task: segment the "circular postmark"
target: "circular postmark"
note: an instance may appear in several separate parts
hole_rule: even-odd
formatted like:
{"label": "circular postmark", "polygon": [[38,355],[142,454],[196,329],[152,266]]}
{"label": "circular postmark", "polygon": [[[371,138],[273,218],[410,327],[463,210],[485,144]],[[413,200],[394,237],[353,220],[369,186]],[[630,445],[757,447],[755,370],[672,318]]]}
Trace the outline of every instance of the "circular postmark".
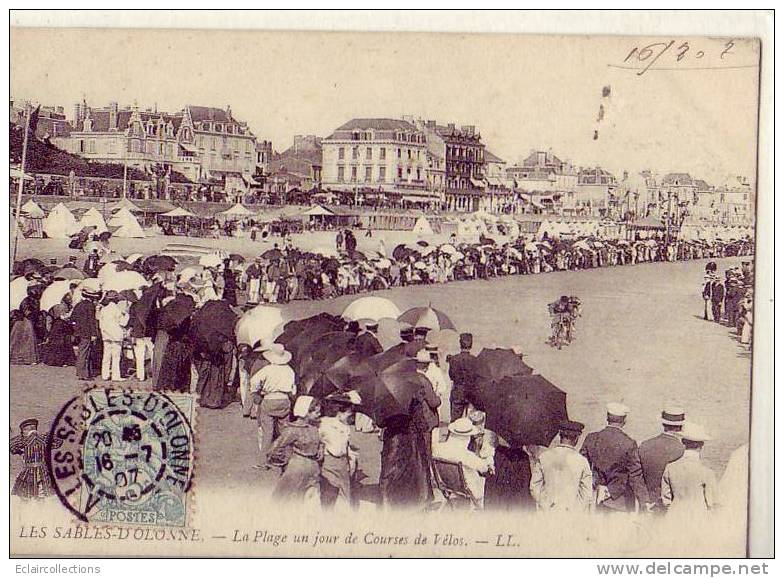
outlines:
{"label": "circular postmark", "polygon": [[190,420],[194,408],[193,399],[189,395],[166,394],[155,391],[101,388],[92,388],[73,398],[63,406],[52,425],[46,449],[46,461],[54,483],[55,491],[62,503],[81,520],[149,525],[186,526],[187,508],[186,498],[192,482],[194,457],[194,438]]}

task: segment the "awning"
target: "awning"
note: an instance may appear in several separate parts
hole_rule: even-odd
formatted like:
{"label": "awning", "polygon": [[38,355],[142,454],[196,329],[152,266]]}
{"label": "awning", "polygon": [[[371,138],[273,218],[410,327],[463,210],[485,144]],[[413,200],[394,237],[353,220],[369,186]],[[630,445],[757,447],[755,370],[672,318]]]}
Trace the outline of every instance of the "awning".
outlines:
{"label": "awning", "polygon": [[505,184],[500,178],[496,177],[487,177],[486,180],[489,185],[494,186],[504,186]]}
{"label": "awning", "polygon": [[190,144],[184,143],[179,143],[180,147],[184,150],[190,153],[194,153],[194,154],[198,153],[198,148]]}
{"label": "awning", "polygon": [[479,181],[475,179],[471,178],[470,177],[470,181],[472,185],[478,188],[483,188],[485,187],[485,183],[483,181]]}

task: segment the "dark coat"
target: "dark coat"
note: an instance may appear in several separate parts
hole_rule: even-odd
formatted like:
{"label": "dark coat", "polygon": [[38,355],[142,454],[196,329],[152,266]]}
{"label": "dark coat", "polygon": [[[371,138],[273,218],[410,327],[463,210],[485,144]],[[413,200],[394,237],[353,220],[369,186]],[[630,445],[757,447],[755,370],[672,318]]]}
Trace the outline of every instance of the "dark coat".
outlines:
{"label": "dark coat", "polygon": [[71,320],[74,324],[74,337],[81,339],[89,339],[92,337],[101,338],[100,328],[96,316],[96,305],[91,299],[84,299],[75,306],[71,314]]}
{"label": "dark coat", "polygon": [[635,497],[642,508],[649,500],[647,490],[644,482],[637,443],[618,427],[608,426],[601,431],[590,433],[586,436],[580,453],[587,459],[592,468],[594,489],[599,486],[606,486],[610,494],[610,498],[603,502],[601,506],[614,510],[633,511]]}
{"label": "dark coat", "polygon": [[661,482],[665,466],[683,456],[684,450],[682,442],[674,435],[667,433],[662,433],[657,436],[641,443],[639,449],[639,454],[645,482],[650,500],[656,503],[657,507],[661,507]]}
{"label": "dark coat", "polygon": [[412,402],[410,410],[410,425],[412,430],[421,433],[430,433],[433,429],[439,425],[438,410],[441,400],[435,392],[432,385],[427,377],[420,373],[417,376],[420,382],[420,386]]}
{"label": "dark coat", "polygon": [[478,363],[478,359],[473,355],[466,351],[461,351],[459,354],[446,358],[449,365],[449,376],[452,382],[452,388],[450,393],[451,413],[451,418],[453,421],[461,417],[466,407],[468,402],[466,398],[466,387],[475,379]]}

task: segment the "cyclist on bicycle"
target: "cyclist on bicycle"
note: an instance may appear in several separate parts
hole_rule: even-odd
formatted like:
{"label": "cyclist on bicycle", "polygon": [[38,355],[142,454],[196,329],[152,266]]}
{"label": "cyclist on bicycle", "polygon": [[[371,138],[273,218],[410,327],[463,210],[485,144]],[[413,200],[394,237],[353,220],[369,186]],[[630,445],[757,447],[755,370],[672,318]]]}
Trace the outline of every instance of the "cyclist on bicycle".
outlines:
{"label": "cyclist on bicycle", "polygon": [[549,304],[548,307],[551,317],[552,334],[550,338],[550,344],[559,346],[559,349],[569,333],[572,320],[572,316],[570,308],[570,300],[568,296],[561,296],[559,300]]}

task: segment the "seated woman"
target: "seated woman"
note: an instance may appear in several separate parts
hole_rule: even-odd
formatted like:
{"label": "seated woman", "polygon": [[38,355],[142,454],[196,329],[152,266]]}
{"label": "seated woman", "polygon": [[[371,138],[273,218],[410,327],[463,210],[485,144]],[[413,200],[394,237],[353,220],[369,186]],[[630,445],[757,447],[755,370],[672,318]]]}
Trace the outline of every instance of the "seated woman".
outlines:
{"label": "seated woman", "polygon": [[67,312],[67,307],[63,304],[58,304],[51,308],[49,312],[53,320],[51,327],[46,340],[41,347],[41,361],[45,364],[51,366],[74,366],[76,362],[74,350],[73,335],[74,334],[73,325],[69,320],[63,318]]}
{"label": "seated woman", "polygon": [[292,412],[295,419],[285,427],[270,449],[268,455],[268,463],[283,467],[284,471],[273,493],[273,499],[289,501],[298,501],[314,506],[320,505],[320,463],[323,457],[323,449],[318,428],[321,411],[320,402],[311,396],[298,396]]}

